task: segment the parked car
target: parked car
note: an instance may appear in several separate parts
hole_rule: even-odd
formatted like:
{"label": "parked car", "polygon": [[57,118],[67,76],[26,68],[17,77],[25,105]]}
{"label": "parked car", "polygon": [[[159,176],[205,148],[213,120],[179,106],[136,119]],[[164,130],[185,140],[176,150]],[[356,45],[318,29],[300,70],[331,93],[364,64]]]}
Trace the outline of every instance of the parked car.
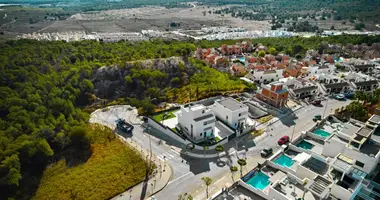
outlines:
{"label": "parked car", "polygon": [[317,121],[322,119],[322,116],[320,115],[315,115],[313,119],[313,121]]}
{"label": "parked car", "polygon": [[123,132],[127,133],[131,133],[132,132],[134,128],[133,125],[132,125],[128,123],[123,119],[120,118],[116,120],[116,122],[117,128]]}
{"label": "parked car", "polygon": [[321,100],[317,99],[313,99],[315,100],[308,101],[313,105],[320,105],[321,104]]}
{"label": "parked car", "polygon": [[281,145],[286,144],[290,141],[289,136],[285,136],[281,137],[278,141],[278,145]]}
{"label": "parked car", "polygon": [[344,100],[345,99],[345,95],[343,94],[337,94],[336,96],[335,94],[335,99],[340,100]]}
{"label": "parked car", "polygon": [[263,149],[260,153],[261,156],[265,158],[266,157],[267,157],[273,153],[273,149],[271,148],[267,148]]}

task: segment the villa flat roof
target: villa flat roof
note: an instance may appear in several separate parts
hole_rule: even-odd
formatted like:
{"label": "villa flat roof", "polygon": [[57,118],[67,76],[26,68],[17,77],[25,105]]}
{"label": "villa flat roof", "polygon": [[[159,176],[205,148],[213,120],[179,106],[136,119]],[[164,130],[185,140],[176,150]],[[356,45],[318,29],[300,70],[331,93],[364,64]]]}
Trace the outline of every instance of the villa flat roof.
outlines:
{"label": "villa flat roof", "polygon": [[342,129],[341,128],[340,132],[349,136],[352,136],[360,130],[360,127],[355,126],[349,123],[344,123]]}
{"label": "villa flat roof", "polygon": [[213,116],[215,115],[211,113],[206,115],[193,119],[195,120],[193,121],[197,121],[195,122],[200,121],[210,118],[216,118]]}
{"label": "villa flat roof", "polygon": [[263,72],[265,73],[263,74],[269,74],[276,73],[276,71],[274,70],[267,70]]}
{"label": "villa flat roof", "polygon": [[333,164],[334,168],[337,168],[344,172],[346,172],[350,167],[352,165],[340,159],[336,159]]}
{"label": "villa flat roof", "polygon": [[293,92],[296,93],[300,93],[314,90],[318,88],[317,86],[309,86],[305,87],[296,89],[293,89]]}
{"label": "villa flat roof", "polygon": [[380,124],[380,116],[378,115],[373,115],[368,121],[373,123]]}
{"label": "villa flat roof", "polygon": [[223,106],[232,111],[240,110],[242,108],[248,107],[247,106],[239,102],[232,98],[227,98],[223,99],[216,102],[220,104]]}
{"label": "villa flat roof", "polygon": [[368,128],[364,126],[365,127],[363,127],[355,134],[368,138],[372,132],[372,129]]}
{"label": "villa flat roof", "polygon": [[187,108],[192,111],[200,110],[201,109],[205,109],[206,107],[204,105],[200,104],[194,104],[196,105],[191,105],[188,107]]}
{"label": "villa flat roof", "polygon": [[368,80],[370,81],[365,81],[357,82],[353,83],[357,86],[371,86],[379,83],[378,82],[377,80]]}
{"label": "villa flat roof", "polygon": [[338,83],[326,84],[324,86],[327,88],[341,88],[347,86],[349,86],[347,82],[342,82]]}

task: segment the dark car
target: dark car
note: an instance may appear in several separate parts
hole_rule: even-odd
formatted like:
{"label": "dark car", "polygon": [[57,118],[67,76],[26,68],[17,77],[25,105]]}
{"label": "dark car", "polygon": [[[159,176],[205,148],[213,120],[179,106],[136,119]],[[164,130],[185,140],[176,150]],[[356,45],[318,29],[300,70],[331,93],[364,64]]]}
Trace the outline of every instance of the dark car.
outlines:
{"label": "dark car", "polygon": [[128,123],[123,119],[118,119],[117,121],[116,119],[116,124],[118,129],[126,133],[130,133],[132,132],[134,128],[133,125],[132,125]]}
{"label": "dark car", "polygon": [[317,99],[313,100],[312,100],[309,102],[313,105],[321,105],[321,100]]}
{"label": "dark car", "polygon": [[278,145],[282,145],[288,143],[289,141],[289,136],[285,136],[281,137],[278,141]]}
{"label": "dark car", "polygon": [[267,157],[273,153],[273,149],[271,148],[267,148],[263,149],[260,153],[261,156],[265,158],[266,157]]}
{"label": "dark car", "polygon": [[320,115],[315,115],[313,119],[313,121],[317,121],[322,119],[322,116]]}

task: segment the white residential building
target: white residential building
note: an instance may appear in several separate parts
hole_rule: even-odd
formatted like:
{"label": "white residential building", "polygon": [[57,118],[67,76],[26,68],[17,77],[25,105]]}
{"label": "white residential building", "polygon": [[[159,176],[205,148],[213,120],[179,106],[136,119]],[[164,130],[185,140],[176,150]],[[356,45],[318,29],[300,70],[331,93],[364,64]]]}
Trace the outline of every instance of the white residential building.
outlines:
{"label": "white residential building", "polygon": [[326,64],[324,65],[312,65],[308,67],[308,71],[309,75],[325,74],[329,74],[334,72],[336,68],[337,67],[333,64]]}
{"label": "white residential building", "polygon": [[235,100],[235,99],[228,97],[230,98],[226,98],[216,101],[212,109],[216,117],[221,121],[222,121],[228,125],[232,128],[236,130],[237,130],[238,135],[245,127],[247,122],[248,114],[248,106]]}
{"label": "white residential building", "polygon": [[215,116],[211,109],[201,104],[193,105],[190,104],[186,107],[182,105],[178,114],[178,121],[182,129],[189,138],[196,142],[200,142],[209,138],[214,137],[215,120]]}
{"label": "white residential building", "polygon": [[319,93],[318,86],[306,79],[298,78],[292,80],[293,85],[290,85],[289,93],[293,96],[297,98],[301,98],[310,97],[316,96]]}
{"label": "white residential building", "polygon": [[279,79],[283,78],[283,69],[277,69],[273,70],[251,70],[247,75],[249,79],[257,83],[262,83],[266,84],[272,82],[278,81]]}

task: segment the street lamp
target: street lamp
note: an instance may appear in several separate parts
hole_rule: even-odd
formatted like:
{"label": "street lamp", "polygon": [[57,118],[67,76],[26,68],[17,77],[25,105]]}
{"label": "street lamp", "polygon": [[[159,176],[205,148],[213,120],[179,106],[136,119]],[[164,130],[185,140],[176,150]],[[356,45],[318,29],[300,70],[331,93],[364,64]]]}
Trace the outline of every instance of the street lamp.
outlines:
{"label": "street lamp", "polygon": [[322,119],[326,118],[325,117],[325,115],[328,105],[328,99],[329,101],[328,97],[327,99],[324,111]]}
{"label": "street lamp", "polygon": [[290,142],[292,142],[294,133],[295,131],[296,124],[294,124],[293,127],[292,136],[291,134]]}

